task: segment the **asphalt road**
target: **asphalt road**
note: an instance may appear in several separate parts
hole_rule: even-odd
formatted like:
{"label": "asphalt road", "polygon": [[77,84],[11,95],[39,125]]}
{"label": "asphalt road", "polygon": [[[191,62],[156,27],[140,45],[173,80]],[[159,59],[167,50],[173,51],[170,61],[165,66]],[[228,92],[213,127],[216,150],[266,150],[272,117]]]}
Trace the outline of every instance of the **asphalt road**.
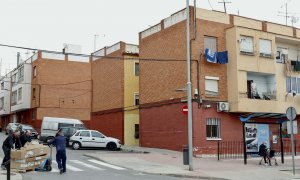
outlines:
{"label": "asphalt road", "polygon": [[[109,164],[84,156],[85,153],[92,153],[96,151],[102,151],[104,156],[106,151],[107,150],[100,149],[96,149],[91,150],[87,149],[81,150],[75,150],[67,149],[67,172],[61,175],[59,174],[56,162],[55,161],[55,147],[53,150],[53,161],[52,165],[53,169],[52,172],[39,172],[33,171],[21,174],[24,180],[54,180],[58,179],[71,180],[97,180],[101,179],[106,180],[115,180],[119,179],[126,180],[171,180],[184,179],[182,178],[172,177],[166,176],[146,174],[128,169],[127,169]],[[0,139],[1,147],[3,141],[6,137],[5,133],[0,133]],[[3,157],[3,151],[1,150],[0,156]]]}

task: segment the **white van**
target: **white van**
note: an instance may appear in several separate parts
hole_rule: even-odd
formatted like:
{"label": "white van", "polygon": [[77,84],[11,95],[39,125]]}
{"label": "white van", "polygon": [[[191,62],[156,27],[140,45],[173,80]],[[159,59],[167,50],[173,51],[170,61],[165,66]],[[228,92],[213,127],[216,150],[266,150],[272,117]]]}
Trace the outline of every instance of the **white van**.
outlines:
{"label": "white van", "polygon": [[77,119],[64,118],[50,117],[44,117],[42,123],[41,129],[41,133],[39,139],[39,140],[43,142],[47,142],[47,140],[52,139],[56,134],[58,130],[59,129],[65,127],[72,127],[80,129],[86,129],[82,121],[81,121]]}

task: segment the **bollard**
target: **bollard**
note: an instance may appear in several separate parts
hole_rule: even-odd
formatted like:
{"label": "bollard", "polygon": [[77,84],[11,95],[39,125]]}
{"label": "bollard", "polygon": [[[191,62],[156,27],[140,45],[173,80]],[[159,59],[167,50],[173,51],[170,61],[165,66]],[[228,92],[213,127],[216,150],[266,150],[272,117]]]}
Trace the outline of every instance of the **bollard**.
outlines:
{"label": "bollard", "polygon": [[[9,161],[5,162],[6,170],[7,168],[7,180],[10,180],[10,160],[7,160]],[[9,158],[10,156],[10,150],[9,152]]]}

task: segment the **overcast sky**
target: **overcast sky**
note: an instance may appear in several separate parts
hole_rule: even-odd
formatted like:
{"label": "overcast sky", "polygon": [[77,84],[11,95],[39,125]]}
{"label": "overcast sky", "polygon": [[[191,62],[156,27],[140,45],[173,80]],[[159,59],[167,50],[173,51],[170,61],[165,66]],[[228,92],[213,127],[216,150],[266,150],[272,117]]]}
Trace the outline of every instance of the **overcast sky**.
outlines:
{"label": "overcast sky", "polygon": [[[185,7],[186,0],[0,0],[0,44],[6,44],[58,51],[61,51],[64,43],[77,44],[82,45],[82,53],[90,54],[94,49],[94,35],[98,33],[97,44],[97,50],[102,47],[111,45],[119,41],[138,44],[138,33],[151,26],[156,24],[173,13]],[[285,18],[277,15],[279,11],[285,12],[285,8],[284,4],[288,1],[288,12],[293,13],[298,13],[294,16],[300,16],[300,0],[228,0],[232,2],[227,5],[227,12],[233,14],[239,14],[243,16],[285,24]],[[2,75],[6,72],[8,68],[13,69],[16,65],[16,55],[18,51],[22,53],[22,58],[26,59],[25,51],[9,48],[0,47],[0,57],[3,60]],[[217,3],[222,0],[197,0],[197,6],[202,8],[223,11],[223,4]],[[299,21],[293,26],[300,27]],[[291,26],[291,20],[287,21]],[[189,1],[192,6],[193,0]]]}

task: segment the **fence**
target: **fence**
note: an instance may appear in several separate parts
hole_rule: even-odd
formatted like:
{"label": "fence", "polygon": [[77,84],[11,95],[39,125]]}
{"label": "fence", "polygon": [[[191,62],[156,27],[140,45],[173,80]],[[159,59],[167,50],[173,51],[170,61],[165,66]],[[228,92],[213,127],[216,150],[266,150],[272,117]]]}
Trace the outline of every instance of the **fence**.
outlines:
{"label": "fence", "polygon": [[[223,159],[234,159],[243,158],[244,152],[243,141],[218,141],[217,144],[217,156],[218,160]],[[283,149],[284,155],[291,155],[291,144],[290,139],[284,139],[283,142]],[[277,156],[279,156],[281,153],[281,145],[279,140],[278,143],[274,144],[271,144],[271,149],[275,150]],[[300,151],[300,142],[299,140],[295,140],[295,155],[297,155]],[[257,153],[247,153],[247,157],[250,157],[257,156]]]}

